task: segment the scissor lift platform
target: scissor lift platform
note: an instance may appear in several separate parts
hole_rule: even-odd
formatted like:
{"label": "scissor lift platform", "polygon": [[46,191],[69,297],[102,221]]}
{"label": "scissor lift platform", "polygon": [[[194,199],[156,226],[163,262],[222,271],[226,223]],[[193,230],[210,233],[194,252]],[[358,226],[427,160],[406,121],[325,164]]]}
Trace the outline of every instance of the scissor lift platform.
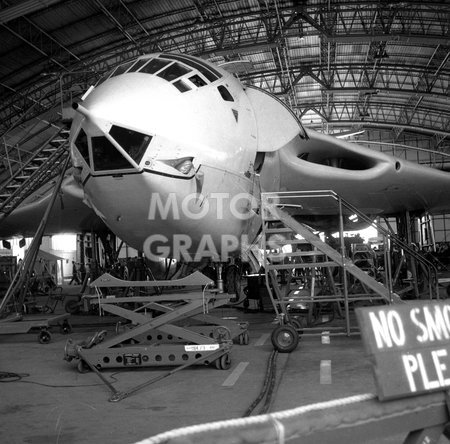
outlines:
{"label": "scissor lift platform", "polygon": [[[106,368],[123,368],[165,366],[176,366],[181,369],[191,365],[204,364],[214,364],[219,369],[228,369],[231,364],[230,354],[233,336],[238,337],[241,344],[248,343],[247,323],[243,324],[235,323],[209,315],[209,310],[225,305],[231,300],[229,295],[218,293],[215,289],[208,291],[206,287],[214,282],[201,273],[197,272],[192,275],[177,281],[124,281],[109,275],[103,275],[91,284],[91,286],[102,287],[175,286],[202,286],[202,291],[186,291],[148,296],[110,297],[102,296],[100,292],[91,299],[91,303],[99,303],[100,313],[106,312],[124,319],[127,323],[116,329],[116,334],[108,339],[106,331],[100,331],[86,341],[76,344],[69,339],[65,348],[65,360],[79,359],[78,368],[80,372],[91,369],[97,372]],[[123,304],[140,304],[133,311]],[[118,400],[116,395],[113,400]]]}
{"label": "scissor lift platform", "polygon": [[9,334],[15,334],[28,333],[34,329],[39,329],[38,337],[38,341],[43,344],[49,343],[51,340],[51,336],[50,329],[52,325],[59,325],[61,332],[67,334],[71,332],[71,326],[68,320],[70,314],[66,313],[64,314],[56,315],[51,317],[38,315],[25,315],[15,314],[0,320],[0,335]]}

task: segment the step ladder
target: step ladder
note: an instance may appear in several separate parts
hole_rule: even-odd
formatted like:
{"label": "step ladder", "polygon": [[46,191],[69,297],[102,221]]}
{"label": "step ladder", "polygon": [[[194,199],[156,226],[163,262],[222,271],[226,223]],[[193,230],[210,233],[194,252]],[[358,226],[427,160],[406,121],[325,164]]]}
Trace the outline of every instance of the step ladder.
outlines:
{"label": "step ladder", "polygon": [[[330,189],[304,192],[278,192],[261,194],[262,240],[266,285],[274,307],[279,325],[272,334],[272,343],[279,352],[289,352],[295,350],[300,334],[305,332],[299,317],[292,313],[293,308],[306,304],[314,305],[323,302],[334,302],[338,310],[342,311],[346,329],[339,334],[351,334],[349,315],[349,303],[357,302],[368,304],[376,303],[387,304],[403,302],[394,288],[391,262],[389,258],[392,244],[403,254],[413,259],[420,267],[427,289],[427,295],[430,299],[439,298],[437,286],[437,269],[429,260],[394,234],[347,202]],[[367,267],[367,260],[360,261],[357,256],[353,260],[345,254],[344,233],[344,219],[353,215],[357,216],[359,220],[375,227],[385,240],[385,262],[383,272],[374,267]],[[311,210],[315,210],[317,215],[336,214],[339,225],[340,242],[337,249],[325,242],[308,226],[297,221],[288,213],[310,215]],[[328,287],[326,292],[319,295],[316,291],[317,284]],[[291,280],[300,280],[300,286],[292,287]],[[302,244],[309,246],[306,250],[298,247]],[[360,263],[364,270],[357,266],[356,262]],[[357,285],[358,291],[354,291],[353,285]],[[287,271],[287,277],[282,275]]]}
{"label": "step ladder", "polygon": [[0,220],[4,219],[20,205],[27,197],[41,186],[60,174],[65,161],[69,155],[69,131],[66,129],[58,129],[52,136],[43,143],[41,147],[37,150],[23,163],[19,169],[15,171],[9,179],[0,186]]}
{"label": "step ladder", "polygon": [[[326,269],[340,267],[361,283],[363,287],[369,290],[368,294],[359,294],[354,300],[364,301],[362,300],[372,301],[378,299],[382,303],[392,303],[396,296],[388,288],[357,266],[352,260],[333,248],[325,242],[307,226],[297,221],[286,212],[272,203],[266,202],[263,207],[263,223],[265,262],[265,267],[268,285],[273,296],[273,302],[277,314],[289,319],[289,313],[286,307],[299,303],[334,302],[343,302],[348,305],[349,295],[337,291],[333,294],[324,296],[314,294],[317,279],[328,280],[327,284],[332,287],[336,285],[330,277],[332,273]],[[304,270],[309,272],[302,274],[312,281],[308,283],[311,290],[310,294],[297,297],[291,294],[289,286],[285,287],[289,294],[283,294],[279,282],[279,275],[285,270],[289,270],[289,278],[293,270]],[[296,249],[282,253],[271,251],[270,238],[274,235],[281,235],[288,239],[276,242],[279,244],[292,245],[306,244],[312,247],[309,251],[300,251]]]}

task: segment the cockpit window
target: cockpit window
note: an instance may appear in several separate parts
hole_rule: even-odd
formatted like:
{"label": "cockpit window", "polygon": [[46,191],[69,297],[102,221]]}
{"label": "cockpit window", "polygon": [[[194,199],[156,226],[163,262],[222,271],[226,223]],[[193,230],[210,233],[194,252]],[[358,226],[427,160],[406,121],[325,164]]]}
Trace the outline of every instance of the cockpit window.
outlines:
{"label": "cockpit window", "polygon": [[75,145],[78,150],[88,165],[90,164],[89,159],[89,152],[87,135],[83,129],[80,129],[80,131],[75,141]]}
{"label": "cockpit window", "polygon": [[192,89],[182,80],[179,80],[173,83],[173,84],[181,93],[186,92]]}
{"label": "cockpit window", "polygon": [[122,155],[110,141],[104,136],[97,136],[91,138],[93,154],[94,170],[96,171],[115,170],[132,169],[133,167]]}
{"label": "cockpit window", "polygon": [[129,70],[128,72],[134,72],[139,70],[149,59],[138,59],[134,64]]}
{"label": "cockpit window", "polygon": [[115,77],[116,76],[124,73],[129,68],[134,64],[135,60],[132,61],[121,65],[114,71],[114,72],[111,77]]}
{"label": "cockpit window", "polygon": [[187,79],[192,82],[195,86],[200,87],[201,87],[207,84],[199,75],[196,74],[192,76]]}
{"label": "cockpit window", "polygon": [[96,86],[100,85],[102,83],[108,79],[111,74],[113,70],[110,70],[104,74],[97,83]]}
{"label": "cockpit window", "polygon": [[163,78],[169,82],[178,78],[192,71],[188,68],[176,62],[157,74],[159,77]]}
{"label": "cockpit window", "polygon": [[128,129],[113,125],[109,133],[134,161],[139,164],[152,138],[151,136],[147,135]]}
{"label": "cockpit window", "polygon": [[219,92],[223,99],[223,100],[232,102],[234,101],[233,97],[226,87],[222,85],[219,85],[217,88]]}
{"label": "cockpit window", "polygon": [[195,59],[185,55],[171,54],[163,54],[162,57],[171,60],[176,60],[184,63],[194,69],[198,70],[205,78],[211,82],[217,80],[223,76],[220,73],[212,67],[208,65],[200,60]]}
{"label": "cockpit window", "polygon": [[156,59],[152,59],[139,71],[145,73],[153,74],[160,70],[164,67],[170,63],[170,61],[166,60]]}

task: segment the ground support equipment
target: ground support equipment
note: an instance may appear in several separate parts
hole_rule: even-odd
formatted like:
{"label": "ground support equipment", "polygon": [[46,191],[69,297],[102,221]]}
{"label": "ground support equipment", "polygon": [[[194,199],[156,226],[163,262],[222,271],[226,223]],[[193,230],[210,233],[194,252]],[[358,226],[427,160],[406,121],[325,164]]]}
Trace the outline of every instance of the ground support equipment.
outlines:
{"label": "ground support equipment", "polygon": [[14,334],[27,333],[33,330],[39,329],[38,338],[39,343],[46,344],[51,341],[51,334],[50,330],[52,325],[59,325],[61,333],[66,334],[70,333],[72,329],[71,325],[68,320],[69,315],[68,313],[49,317],[41,317],[37,315],[19,315],[15,314],[9,317],[0,320],[0,334]]}
{"label": "ground support equipment", "polygon": [[[197,271],[190,275],[176,280],[132,281],[119,279],[107,273],[92,282],[91,286],[97,289],[97,295],[86,295],[81,298],[86,311],[91,311],[91,306],[98,306],[101,315],[105,304],[113,304],[129,306],[136,305],[134,312],[169,312],[174,310],[173,304],[185,297],[185,288],[190,287],[210,285],[213,281],[201,273]],[[215,333],[218,327],[225,327],[229,332],[232,340],[240,344],[249,344],[248,322],[239,322],[229,319],[223,319],[210,314],[200,305],[187,315],[180,318],[178,324],[202,335],[212,337]],[[131,287],[156,287],[160,288],[167,287],[177,288],[176,294],[159,295],[147,296],[128,296],[118,297],[110,295],[104,296],[98,289],[103,288],[116,289],[127,289]],[[226,295],[224,304],[228,303],[231,295]],[[164,304],[156,303],[161,299],[167,303]],[[161,331],[159,336],[164,335]],[[172,338],[169,342],[176,340]]]}
{"label": "ground support equipment", "polygon": [[[203,312],[203,306],[200,306],[188,316],[184,316],[178,321],[178,325],[195,332],[203,336],[213,337],[217,334],[219,327],[225,328],[233,341],[242,345],[248,345],[249,341],[248,326],[248,322],[237,322],[230,319],[225,319]],[[144,313],[148,316],[155,312],[162,313],[168,313],[173,312],[175,308],[166,304],[157,303],[154,297],[127,297],[109,298],[99,302],[95,299],[90,302],[91,305],[99,304],[102,310],[109,311],[104,304],[144,304],[132,311],[135,313]],[[177,338],[170,334],[159,331],[157,337],[164,342],[182,342],[184,338]],[[116,334],[131,327],[134,321],[127,316],[122,316],[127,319],[124,323],[119,321],[116,327]],[[149,340],[145,333],[136,337],[137,342]],[[178,300],[181,295],[176,295],[174,300]],[[169,298],[166,294],[163,299]],[[150,298],[153,302],[148,302]],[[174,295],[169,296],[172,299]],[[157,340],[156,336],[153,341]]]}
{"label": "ground support equipment", "polygon": [[[50,325],[57,323],[62,320],[64,322],[60,325],[62,333],[69,333],[71,329],[70,325],[67,320],[69,314],[66,314],[44,318],[24,315],[26,304],[25,302],[27,294],[28,285],[47,223],[51,215],[52,208],[60,192],[61,187],[65,174],[70,162],[70,156],[67,149],[67,144],[61,146],[60,152],[61,158],[58,162],[59,165],[60,175],[56,183],[39,226],[25,255],[23,263],[19,266],[7,291],[0,303],[0,334],[26,333],[33,329],[37,328],[42,329],[38,337],[40,343],[48,343],[52,339],[49,330]],[[44,176],[49,180],[48,172],[48,168],[44,168]],[[48,309],[53,312],[57,302],[52,306],[48,306]],[[28,195],[26,192],[22,197]],[[46,305],[51,301],[49,300]]]}
{"label": "ground support equipment", "polygon": [[[178,366],[169,374],[192,365],[214,363],[218,369],[228,369],[231,364],[230,352],[232,347],[232,333],[228,327],[231,321],[226,320],[220,326],[218,318],[208,315],[208,310],[228,304],[230,296],[212,291],[207,291],[205,287],[202,292],[182,292],[154,295],[147,297],[99,297],[100,312],[106,312],[122,318],[128,323],[117,328],[114,336],[108,339],[106,331],[100,331],[87,340],[77,344],[69,339],[66,344],[64,358],[68,361],[79,359],[78,370],[82,372],[89,369],[94,370],[111,390],[113,394],[111,401],[117,401],[134,392],[137,388],[125,393],[118,393],[99,371],[106,368],[133,368],[171,366]],[[108,275],[90,285],[99,284],[110,287],[116,287],[162,285],[169,281],[123,281]],[[185,280],[192,286],[211,282],[206,276],[198,273]],[[184,325],[187,321],[192,322],[193,317],[196,322],[206,319],[211,325],[192,326]],[[238,331],[244,344],[247,331],[238,326],[233,326],[235,334]],[[139,307],[132,310],[116,304],[131,304],[140,303]]]}

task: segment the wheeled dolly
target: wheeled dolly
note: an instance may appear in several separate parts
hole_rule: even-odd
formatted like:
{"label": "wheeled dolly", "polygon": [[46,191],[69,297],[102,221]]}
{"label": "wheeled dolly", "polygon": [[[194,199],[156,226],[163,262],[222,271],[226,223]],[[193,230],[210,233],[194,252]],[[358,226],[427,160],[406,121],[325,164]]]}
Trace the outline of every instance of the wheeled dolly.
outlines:
{"label": "wheeled dolly", "polygon": [[66,334],[70,333],[72,329],[71,325],[68,319],[69,314],[63,314],[50,317],[45,317],[34,315],[13,315],[0,321],[0,334],[14,334],[27,333],[35,329],[39,329],[39,332],[37,336],[39,343],[46,344],[50,342],[52,337],[50,330],[52,325],[59,325],[61,333]]}

